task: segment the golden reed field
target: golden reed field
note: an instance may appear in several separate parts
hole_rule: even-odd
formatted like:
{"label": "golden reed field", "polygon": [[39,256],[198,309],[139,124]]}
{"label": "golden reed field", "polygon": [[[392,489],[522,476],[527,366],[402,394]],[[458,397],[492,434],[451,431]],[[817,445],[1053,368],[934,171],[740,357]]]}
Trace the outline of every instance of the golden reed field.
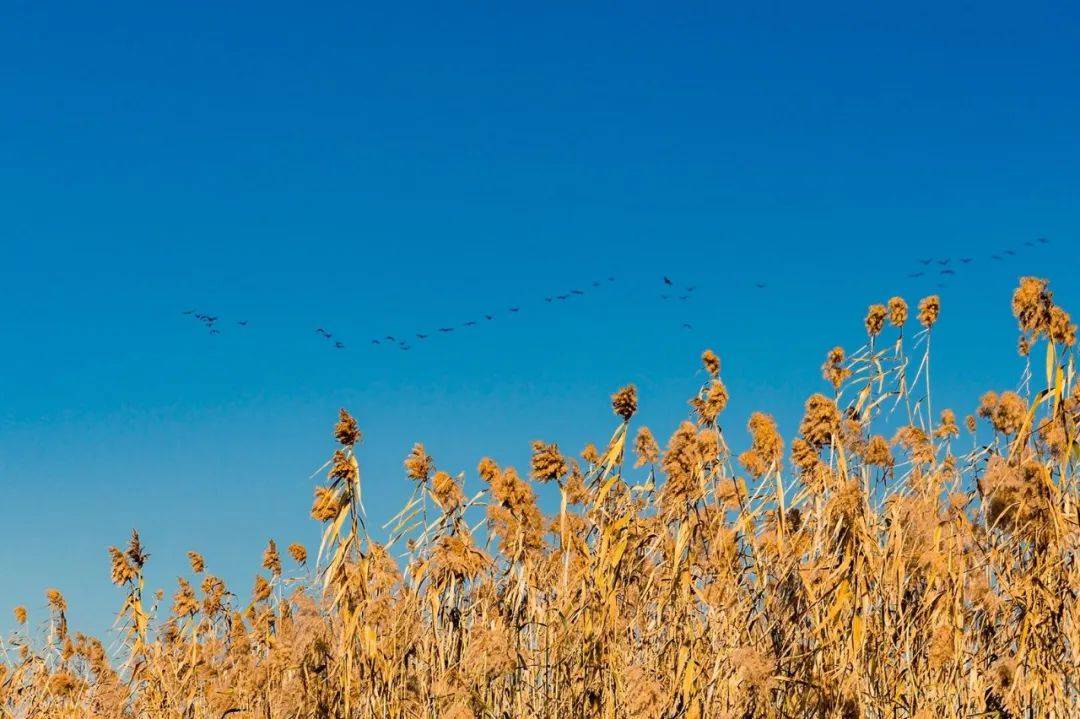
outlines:
{"label": "golden reed field", "polygon": [[[900,297],[868,308],[865,345],[850,353],[837,346],[824,358],[822,391],[808,398],[797,436],[784,440],[771,416],[757,411],[748,418],[749,447],[729,446],[723,431],[728,396],[716,354],[701,355],[708,379],[690,401],[691,415],[662,443],[634,420],[638,393],[629,385],[612,395],[614,433],[574,456],[538,440],[527,473],[482,458],[469,490],[416,444],[404,459],[403,478],[415,490],[404,510],[369,523],[361,499],[360,428],[344,409],[334,432],[337,444],[309,513],[323,528],[321,547],[268,544],[253,587],[227,588],[196,551],[171,597],[144,589],[147,554],[136,533],[101,558],[117,589],[118,638],[107,642],[69,631],[61,592],[48,590],[49,621],[28,622],[25,608],[14,608],[18,629],[1,645],[0,716],[24,718],[284,719],[739,718],[1079,717],[1080,713],[1078,434],[1080,427],[1080,384],[1076,376],[1076,328],[1042,279],[1023,278],[1012,298],[1025,370],[1015,391],[996,389],[956,411],[934,405],[931,395],[931,342],[942,307],[934,295],[911,307]],[[562,501],[558,512],[546,515],[536,505],[535,482],[556,485]]]}

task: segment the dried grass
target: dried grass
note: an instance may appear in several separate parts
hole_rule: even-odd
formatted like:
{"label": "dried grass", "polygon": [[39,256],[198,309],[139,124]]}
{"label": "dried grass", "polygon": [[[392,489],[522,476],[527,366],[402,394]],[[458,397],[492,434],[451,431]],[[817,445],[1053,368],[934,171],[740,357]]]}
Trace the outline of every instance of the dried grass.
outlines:
{"label": "dried grass", "polygon": [[[293,543],[285,560],[270,541],[250,597],[233,596],[196,552],[189,555],[194,580],[181,578],[167,612],[159,592],[147,607],[142,573],[148,557],[135,534],[126,550],[110,548],[111,579],[125,593],[119,616],[121,656],[107,657],[100,641],[69,632],[61,592],[48,590],[49,621],[44,636],[31,635],[23,606],[0,667],[0,716],[13,717],[284,718],[568,718],[1055,717],[1080,717],[1077,667],[1080,663],[1077,463],[1080,387],[1075,378],[1074,330],[1055,308],[1045,282],[1026,278],[1013,303],[1027,345],[1047,349],[1045,389],[987,395],[973,412],[986,420],[966,443],[950,410],[933,425],[929,397],[929,339],[942,309],[936,296],[919,302],[916,371],[904,345],[907,304],[899,298],[871,307],[865,320],[870,342],[852,353],[833,349],[824,370],[830,393],[810,396],[786,466],[783,440],[769,414],[750,417],[751,446],[733,456],[718,425],[729,398],[715,353],[702,356],[710,377],[691,400],[694,416],[675,430],[662,453],[647,428],[630,433],[639,398],[631,386],[612,395],[618,423],[604,450],[586,448],[583,468],[552,444],[535,442],[530,476],[559,487],[563,505],[554,517],[541,513],[531,483],[487,458],[477,468],[485,488],[469,497],[463,477],[441,471],[419,443],[407,457],[404,472],[416,490],[406,507],[385,525],[385,545],[370,537],[361,500],[358,423],[343,410],[326,484],[317,488],[311,515],[325,527],[317,555]],[[625,444],[632,435],[636,465],[625,467]]]}

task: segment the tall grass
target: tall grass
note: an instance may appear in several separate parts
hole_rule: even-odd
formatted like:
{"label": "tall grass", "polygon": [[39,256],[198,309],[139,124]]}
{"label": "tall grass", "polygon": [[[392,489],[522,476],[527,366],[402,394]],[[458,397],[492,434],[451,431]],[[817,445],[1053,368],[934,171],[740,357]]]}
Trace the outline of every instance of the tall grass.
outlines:
{"label": "tall grass", "polygon": [[[358,425],[344,410],[334,433],[339,446],[325,466],[327,480],[316,489],[311,514],[324,528],[318,549],[289,545],[286,558],[271,541],[251,592],[231,593],[196,552],[172,599],[144,593],[146,553],[135,534],[125,548],[111,548],[112,579],[123,596],[118,619],[119,651],[68,629],[63,595],[50,589],[48,630],[31,637],[23,608],[0,665],[0,713],[4,717],[351,718],[822,717],[1080,717],[1077,668],[1080,663],[1077,472],[1080,383],[1076,382],[1075,328],[1042,281],[1024,277],[1012,300],[1028,362],[1018,391],[988,392],[962,421],[949,409],[930,410],[930,342],[941,308],[936,296],[922,300],[913,319],[899,297],[867,311],[865,345],[850,354],[834,348],[822,366],[825,390],[808,398],[798,435],[785,444],[771,416],[755,412],[749,419],[750,446],[732,450],[720,427],[728,397],[716,354],[702,355],[708,379],[690,401],[690,414],[661,449],[647,428],[634,426],[638,395],[630,386],[613,395],[613,434],[602,448],[587,446],[579,461],[536,441],[528,478],[487,458],[477,467],[483,490],[466,495],[463,477],[444,473],[419,443],[407,456],[403,472],[415,491],[405,508],[374,533],[362,505]],[[562,500],[558,514],[544,515],[537,505],[532,482],[555,484]]]}

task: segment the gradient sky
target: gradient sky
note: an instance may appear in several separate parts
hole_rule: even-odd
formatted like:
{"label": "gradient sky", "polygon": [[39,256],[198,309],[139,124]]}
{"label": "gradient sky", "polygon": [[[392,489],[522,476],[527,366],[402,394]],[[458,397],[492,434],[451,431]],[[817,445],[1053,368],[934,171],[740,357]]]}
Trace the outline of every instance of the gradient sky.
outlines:
{"label": "gradient sky", "polygon": [[[1021,369],[1008,297],[1020,274],[1048,275],[1063,306],[1078,313],[1080,16],[1068,4],[932,3],[876,4],[588,4],[289,5],[260,3],[9,3],[0,27],[0,224],[3,351],[0,359],[0,634],[11,628],[10,606],[26,602],[35,621],[44,619],[43,589],[56,585],[68,596],[72,628],[102,631],[121,596],[108,582],[107,548],[138,526],[151,553],[150,580],[171,594],[188,548],[205,552],[209,568],[246,594],[267,538],[317,543],[317,527],[307,518],[313,473],[332,449],[330,431],[339,405],[353,410],[367,435],[362,454],[366,505],[376,524],[392,515],[408,494],[400,463],[413,442],[424,441],[442,469],[467,472],[471,488],[482,455],[523,467],[532,439],[554,440],[575,454],[586,441],[605,442],[616,424],[607,396],[627,381],[640,386],[643,419],[663,438],[676,426],[702,377],[696,357],[707,345],[721,354],[732,401],[724,417],[736,445],[752,409],[772,411],[790,437],[807,394],[823,389],[818,367],[831,345],[859,346],[866,304],[941,291],[945,310],[935,338],[937,405],[968,411],[983,389],[1012,387]],[[492,310],[499,314],[489,325],[427,340],[407,352],[369,345],[370,338],[460,324]],[[910,278],[919,258],[976,258],[940,291],[937,277]],[[663,274],[699,288],[686,303],[660,301]],[[192,307],[220,316],[224,332],[212,337],[182,311]],[[587,295],[550,307],[542,297],[579,286]],[[337,353],[313,333],[325,326],[348,345]],[[1005,263],[988,258],[1005,247],[1017,250]]]}

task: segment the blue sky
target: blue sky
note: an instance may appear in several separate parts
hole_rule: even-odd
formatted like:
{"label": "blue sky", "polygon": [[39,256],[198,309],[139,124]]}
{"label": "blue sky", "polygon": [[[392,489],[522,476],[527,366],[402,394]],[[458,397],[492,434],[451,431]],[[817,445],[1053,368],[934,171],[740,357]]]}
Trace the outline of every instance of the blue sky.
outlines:
{"label": "blue sky", "polygon": [[[1020,273],[1049,276],[1064,307],[1080,312],[1077,266],[1080,98],[1077,9],[1054,5],[908,3],[894,6],[755,3],[751,6],[642,4],[336,5],[22,2],[10,5],[0,29],[4,109],[0,117],[0,273],[5,347],[0,356],[0,608],[0,631],[10,627],[10,606],[23,602],[41,620],[44,588],[57,585],[69,598],[73,627],[101,631],[119,598],[108,583],[106,547],[139,526],[152,554],[152,583],[171,592],[188,548],[205,552],[209,567],[246,593],[267,537],[313,543],[318,531],[307,517],[313,472],[332,448],[329,434],[339,405],[354,411],[368,436],[362,454],[367,507],[375,520],[390,517],[408,493],[399,464],[414,441],[424,441],[442,468],[470,476],[482,455],[522,467],[532,439],[556,440],[568,451],[606,440],[615,423],[606,398],[623,383],[639,384],[643,420],[666,438],[702,378],[696,357],[708,345],[721,355],[733,399],[725,417],[736,441],[752,409],[772,411],[790,435],[806,395],[822,388],[818,367],[831,345],[858,346],[866,304],[939,290],[944,304],[935,374],[942,404],[968,410],[984,388],[1010,388],[1021,370],[1007,298]],[[370,339],[460,324],[495,311],[485,326],[416,342],[409,352],[369,344]],[[912,279],[920,258],[976,258],[941,290],[935,273]],[[697,288],[688,302],[660,301],[664,274]],[[190,307],[221,316],[222,335],[212,337],[181,312]],[[581,287],[586,296],[549,307],[543,297]],[[335,352],[312,331],[321,325],[348,345]],[[1006,247],[1018,253],[1002,263],[988,257]],[[1052,241],[1035,249],[1022,244],[1040,235]]]}

